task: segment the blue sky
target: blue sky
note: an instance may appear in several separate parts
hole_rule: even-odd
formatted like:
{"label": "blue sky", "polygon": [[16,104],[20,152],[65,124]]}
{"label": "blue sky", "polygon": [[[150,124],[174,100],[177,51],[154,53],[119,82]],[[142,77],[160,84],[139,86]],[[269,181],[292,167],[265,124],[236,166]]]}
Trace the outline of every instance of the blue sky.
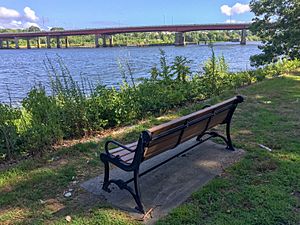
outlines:
{"label": "blue sky", "polygon": [[237,1],[225,0],[155,0],[148,1],[142,0],[116,0],[112,1],[106,0],[77,0],[75,1],[67,0],[0,0],[0,28],[23,28],[32,25],[37,25],[44,28],[58,26],[68,29],[97,27],[126,26],[159,25],[167,24],[222,23],[226,21],[242,21],[248,22],[252,20],[253,15],[248,8],[249,0],[241,0]]}

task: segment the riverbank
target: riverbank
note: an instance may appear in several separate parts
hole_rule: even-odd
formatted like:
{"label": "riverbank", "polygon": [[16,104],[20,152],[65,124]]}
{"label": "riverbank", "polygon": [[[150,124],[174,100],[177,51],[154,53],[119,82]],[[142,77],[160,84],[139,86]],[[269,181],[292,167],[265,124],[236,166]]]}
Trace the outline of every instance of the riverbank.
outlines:
{"label": "riverbank", "polygon": [[[189,201],[175,210],[165,219],[157,224],[222,224],[227,223],[246,224],[278,224],[283,223],[296,224],[300,220],[298,211],[300,204],[299,194],[300,180],[299,174],[300,152],[300,143],[297,136],[300,125],[299,116],[300,70],[275,78],[266,80],[244,88],[226,92],[218,97],[213,98],[209,103],[213,104],[234,95],[239,94],[246,96],[246,100],[238,109],[234,117],[232,132],[233,140],[237,147],[245,149],[248,153],[246,157],[241,162],[225,171],[221,177],[215,179],[204,188],[193,194]],[[96,140],[58,149],[41,157],[27,160],[9,168],[2,169],[0,177],[0,206],[0,223],[49,223],[64,224],[70,217],[74,224],[86,223],[135,224],[139,222],[116,210],[107,205],[102,199],[98,199],[81,190],[78,183],[95,176],[102,172],[102,166],[99,159],[99,151],[103,150],[106,139],[113,138],[123,143],[134,141],[142,130],[189,113],[201,108],[208,102],[188,104],[159,117],[150,117],[132,126],[108,132]],[[64,197],[63,192],[72,189],[72,195],[69,199]],[[272,153],[261,148],[257,144],[262,144],[272,149]]]}

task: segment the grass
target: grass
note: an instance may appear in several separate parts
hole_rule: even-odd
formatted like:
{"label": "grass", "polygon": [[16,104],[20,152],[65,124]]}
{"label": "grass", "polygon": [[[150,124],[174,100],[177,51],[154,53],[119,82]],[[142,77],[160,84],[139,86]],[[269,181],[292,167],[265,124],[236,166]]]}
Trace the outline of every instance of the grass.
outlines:
{"label": "grass", "polygon": [[[233,122],[233,138],[236,145],[241,148],[247,150],[248,154],[241,162],[228,169],[222,176],[215,179],[199,191],[195,192],[187,202],[174,210],[165,218],[159,221],[158,224],[299,224],[300,220],[300,141],[299,137],[300,131],[300,78],[299,73],[261,82],[240,91],[247,97],[246,102],[239,107]],[[262,144],[271,148],[273,152],[269,152],[259,147],[258,144]]]}
{"label": "grass", "polygon": [[[187,202],[172,211],[167,217],[160,220],[157,224],[299,224],[300,218],[300,111],[300,71],[282,77],[264,81],[237,91],[246,96],[246,102],[239,106],[234,117],[232,132],[234,143],[248,152],[245,158],[239,163],[229,168],[219,177],[215,179],[203,188],[195,192]],[[39,158],[29,159],[10,166],[2,166],[0,177],[0,224],[43,224],[47,223],[60,224],[67,223],[65,217],[70,215],[74,224],[134,224],[138,223],[127,215],[107,205],[103,199],[92,196],[79,188],[79,183],[92,177],[99,175],[102,171],[102,166],[99,160],[99,152],[108,138],[114,138],[125,143],[135,140],[141,130],[202,108],[202,104],[193,104],[171,112],[167,115],[157,118],[152,117],[132,127],[109,132],[98,140],[81,143],[58,149]],[[218,102],[237,93],[231,92],[212,99],[212,103]],[[73,189],[71,198],[64,198],[63,193],[70,188]],[[273,151],[269,152],[259,147],[258,143],[270,147]]]}

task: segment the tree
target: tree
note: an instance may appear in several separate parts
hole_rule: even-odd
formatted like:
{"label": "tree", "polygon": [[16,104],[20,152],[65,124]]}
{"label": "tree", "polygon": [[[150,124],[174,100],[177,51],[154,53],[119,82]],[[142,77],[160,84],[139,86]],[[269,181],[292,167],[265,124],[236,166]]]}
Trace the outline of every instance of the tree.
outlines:
{"label": "tree", "polygon": [[51,31],[64,31],[64,28],[60,27],[54,27],[49,30]]}
{"label": "tree", "polygon": [[32,32],[37,32],[41,31],[39,27],[35,26],[30,26],[27,30],[27,31]]}
{"label": "tree", "polygon": [[263,53],[251,57],[252,65],[259,66],[273,62],[283,58],[291,59],[300,58],[300,0],[251,0],[250,4],[251,10],[255,15],[251,29],[253,33],[261,38],[263,45],[259,46]]}

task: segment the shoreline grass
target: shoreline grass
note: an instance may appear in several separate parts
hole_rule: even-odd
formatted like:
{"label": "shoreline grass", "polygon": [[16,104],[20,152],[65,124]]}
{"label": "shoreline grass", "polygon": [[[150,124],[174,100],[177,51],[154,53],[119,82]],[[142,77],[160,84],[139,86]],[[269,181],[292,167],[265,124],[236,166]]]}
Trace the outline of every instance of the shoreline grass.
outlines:
{"label": "shoreline grass", "polygon": [[[224,174],[212,181],[203,188],[195,192],[187,202],[174,210],[165,218],[159,221],[158,224],[298,224],[300,220],[300,145],[299,137],[300,129],[300,70],[287,75],[267,80],[233,91],[229,91],[209,100],[212,104],[221,101],[238,93],[246,96],[246,101],[237,110],[233,119],[232,135],[235,146],[247,150],[247,156],[239,163],[227,169]],[[194,111],[201,108],[203,104],[191,104],[157,118],[153,117],[123,131],[110,134],[99,142],[90,142],[77,144],[73,146],[48,153],[42,157],[29,159],[0,172],[0,224],[43,224],[47,223],[62,224],[67,223],[65,216],[71,216],[73,224],[135,224],[140,223],[108,205],[104,201],[88,194],[79,188],[79,182],[98,175],[103,171],[99,158],[99,150],[103,150],[104,141],[112,137],[124,143],[135,140],[140,131]],[[63,192],[72,188],[72,198],[63,198]],[[273,151],[269,152],[260,148],[258,144],[269,146]]]}

